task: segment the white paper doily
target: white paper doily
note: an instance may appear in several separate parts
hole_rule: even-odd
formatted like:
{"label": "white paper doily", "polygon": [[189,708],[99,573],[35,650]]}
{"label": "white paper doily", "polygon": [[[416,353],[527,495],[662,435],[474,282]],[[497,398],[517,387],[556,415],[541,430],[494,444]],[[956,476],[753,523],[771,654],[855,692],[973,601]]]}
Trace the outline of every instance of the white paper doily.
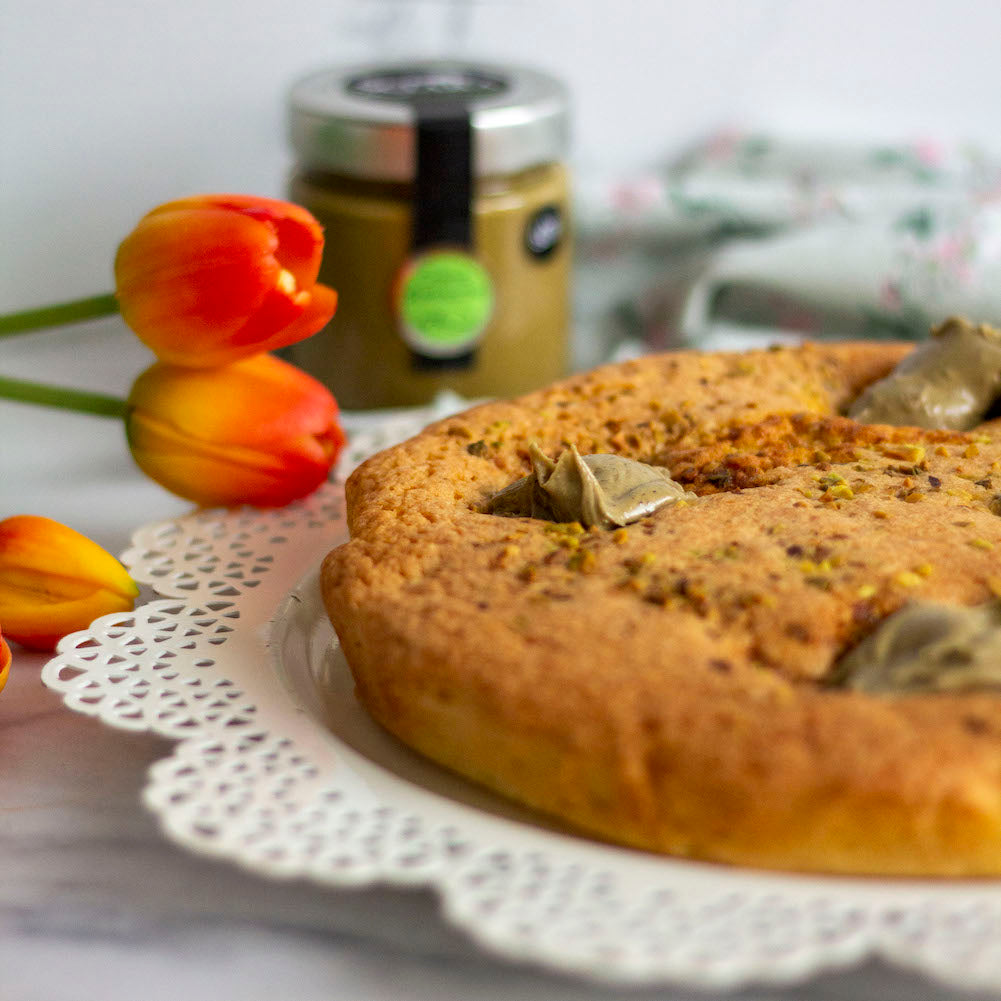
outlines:
{"label": "white paper doily", "polygon": [[[342,489],[332,485],[280,511],[206,511],[141,528],[124,558],[135,579],[162,595],[130,613],[106,616],[65,639],[43,672],[43,682],[61,692],[67,705],[118,728],[153,732],[177,740],[173,754],[152,767],[144,798],[171,838],[192,850],[219,856],[270,877],[302,877],[335,887],[383,883],[429,886],[438,891],[446,916],[481,944],[498,954],[587,977],[639,985],[671,981],[693,986],[731,987],[754,982],[785,984],[874,954],[960,987],[1001,991],[1001,881],[892,881],[789,876],[683,862],[605,846],[566,833],[434,767],[387,736],[372,723],[353,699],[350,676],[319,603],[314,574],[318,559],[345,534]],[[369,453],[413,432],[430,416],[425,412],[375,424],[355,435],[342,472]]]}

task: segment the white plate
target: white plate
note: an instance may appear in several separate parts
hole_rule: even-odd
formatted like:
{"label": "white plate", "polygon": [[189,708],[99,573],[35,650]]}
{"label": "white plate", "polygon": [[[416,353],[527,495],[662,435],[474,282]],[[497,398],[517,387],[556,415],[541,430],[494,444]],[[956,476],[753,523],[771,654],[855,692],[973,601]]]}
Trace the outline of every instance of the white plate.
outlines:
{"label": "white plate", "polygon": [[318,559],[345,534],[342,490],[330,485],[304,501],[277,511],[206,511],[139,529],[125,558],[135,578],[163,596],[125,614],[107,616],[64,640],[43,672],[44,683],[61,692],[67,705],[122,729],[151,731],[177,740],[173,755],[155,764],[143,797],[172,839],[194,851],[223,857],[268,877],[301,877],[331,886],[416,885],[435,888],[449,919],[494,953],[595,979],[643,985],[669,981],[695,986],[729,987],[755,982],[783,984],[875,954],[960,987],[1001,991],[1001,881],[895,881],[792,876],[685,862],[611,847],[562,831],[554,824],[506,803],[421,759],[373,725],[354,700],[350,676],[320,605],[315,576]]}

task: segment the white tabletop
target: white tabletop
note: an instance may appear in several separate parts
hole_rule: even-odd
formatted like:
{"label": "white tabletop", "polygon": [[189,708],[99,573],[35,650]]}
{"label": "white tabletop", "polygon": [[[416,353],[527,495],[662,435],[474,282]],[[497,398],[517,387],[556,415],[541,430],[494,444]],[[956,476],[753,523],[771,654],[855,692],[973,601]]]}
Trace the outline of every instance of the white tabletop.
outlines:
{"label": "white tabletop", "polygon": [[[0,998],[4,1001],[218,1000],[471,1001],[486,999],[553,1001],[708,998],[707,994],[677,986],[630,991],[583,983],[488,957],[440,918],[430,892],[379,889],[336,891],[302,883],[273,883],[222,862],[189,854],[166,839],[139,800],[146,769],[168,749],[161,737],[119,732],[71,711],[38,681],[46,657],[15,648],[10,682],[0,697]],[[123,551],[137,525],[186,512],[190,508],[143,477],[132,464],[117,421],[0,401],[0,518],[19,513],[43,514],[69,524],[117,554]],[[151,358],[115,319],[0,342],[3,374],[123,395]],[[832,972],[788,990],[752,987],[727,997],[749,999],[945,999],[957,994],[874,961],[848,971]]]}

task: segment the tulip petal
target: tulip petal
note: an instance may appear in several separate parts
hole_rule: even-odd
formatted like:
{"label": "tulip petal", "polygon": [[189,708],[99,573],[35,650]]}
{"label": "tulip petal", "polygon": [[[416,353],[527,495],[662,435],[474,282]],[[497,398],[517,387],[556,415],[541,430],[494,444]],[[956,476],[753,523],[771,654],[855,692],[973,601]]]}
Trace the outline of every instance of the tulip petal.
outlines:
{"label": "tulip petal", "polygon": [[193,355],[240,329],[277,283],[282,269],[273,255],[278,241],[267,225],[229,212],[200,210],[182,210],[143,221],[120,245],[115,261],[116,285],[123,319],[151,349],[158,353],[184,351]]}
{"label": "tulip petal", "polygon": [[256,344],[258,350],[273,350],[299,341],[317,332],[332,318],[336,309],[337,293],[329,287],[318,284],[313,287],[311,292],[288,296],[276,291],[267,297],[261,307],[250,319],[245,326],[232,337],[229,343],[235,345]]}
{"label": "tulip petal", "polygon": [[282,267],[292,272],[299,286],[308,287],[315,283],[319,272],[324,241],[322,227],[311,213],[301,206],[286,201],[242,194],[210,194],[173,200],[154,209],[146,217],[179,209],[195,209],[212,207],[240,214],[273,225],[278,241],[276,256]]}
{"label": "tulip petal", "polygon": [[0,692],[4,688],[9,676],[10,667],[12,660],[11,652],[5,640],[0,637]]}
{"label": "tulip petal", "polygon": [[97,544],[64,525],[47,518],[22,514],[0,521],[0,622],[6,635],[32,649],[51,649],[62,636],[85,627],[102,614],[131,609],[139,592],[123,566]]}
{"label": "tulip petal", "polygon": [[0,601],[0,612],[8,625],[7,634],[25,648],[37,650],[52,650],[62,637],[87,627],[97,618],[106,614],[131,610],[134,606],[134,598],[126,598],[108,589],[98,588],[77,598],[56,594],[26,593],[17,600]]}
{"label": "tulip petal", "polygon": [[321,328],[332,316],[337,302],[334,292],[316,284],[323,248],[322,228],[307,210],[288,202],[238,195],[204,195],[167,202],[148,213],[121,243],[115,261],[116,287],[123,319],[159,358],[177,365],[214,366],[300,340]]}
{"label": "tulip petal", "polygon": [[293,273],[299,287],[310,287],[316,282],[319,272],[324,241],[322,228],[314,216],[301,206],[285,201],[237,195],[216,195],[216,205],[242,212],[253,218],[269,221],[274,227],[278,238],[278,245],[275,254],[282,267]]}
{"label": "tulip petal", "polygon": [[203,505],[251,504],[276,507],[312,492],[326,478],[344,443],[336,402],[327,389],[300,370],[264,353],[218,369],[192,369],[158,363],[142,374],[133,386],[126,425],[128,440],[135,461],[144,472],[172,492]]}
{"label": "tulip petal", "polygon": [[305,437],[299,441],[299,455],[289,446],[279,455],[233,446],[216,446],[184,437],[173,427],[137,416],[130,424],[129,442],[136,462],[146,474],[172,492],[203,506],[231,506],[245,504],[268,507],[281,506],[312,492],[327,478],[332,456],[340,446],[333,438]]}

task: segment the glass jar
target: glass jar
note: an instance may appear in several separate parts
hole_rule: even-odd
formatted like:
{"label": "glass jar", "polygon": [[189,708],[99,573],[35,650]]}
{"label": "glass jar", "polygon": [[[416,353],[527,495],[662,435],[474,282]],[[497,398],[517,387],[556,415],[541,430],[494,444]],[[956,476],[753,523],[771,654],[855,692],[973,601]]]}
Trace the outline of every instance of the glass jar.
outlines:
{"label": "glass jar", "polygon": [[565,157],[568,123],[566,91],[554,79],[531,70],[446,62],[413,63],[343,68],[312,75],[292,87],[289,130],[298,161],[290,181],[290,198],[310,210],[325,228],[325,247],[320,280],[338,290],[338,311],[324,331],[284,351],[288,358],[329,385],[344,408],[364,408],[425,403],[444,388],[468,397],[515,395],[564,375],[568,358],[570,246],[570,207]]}

